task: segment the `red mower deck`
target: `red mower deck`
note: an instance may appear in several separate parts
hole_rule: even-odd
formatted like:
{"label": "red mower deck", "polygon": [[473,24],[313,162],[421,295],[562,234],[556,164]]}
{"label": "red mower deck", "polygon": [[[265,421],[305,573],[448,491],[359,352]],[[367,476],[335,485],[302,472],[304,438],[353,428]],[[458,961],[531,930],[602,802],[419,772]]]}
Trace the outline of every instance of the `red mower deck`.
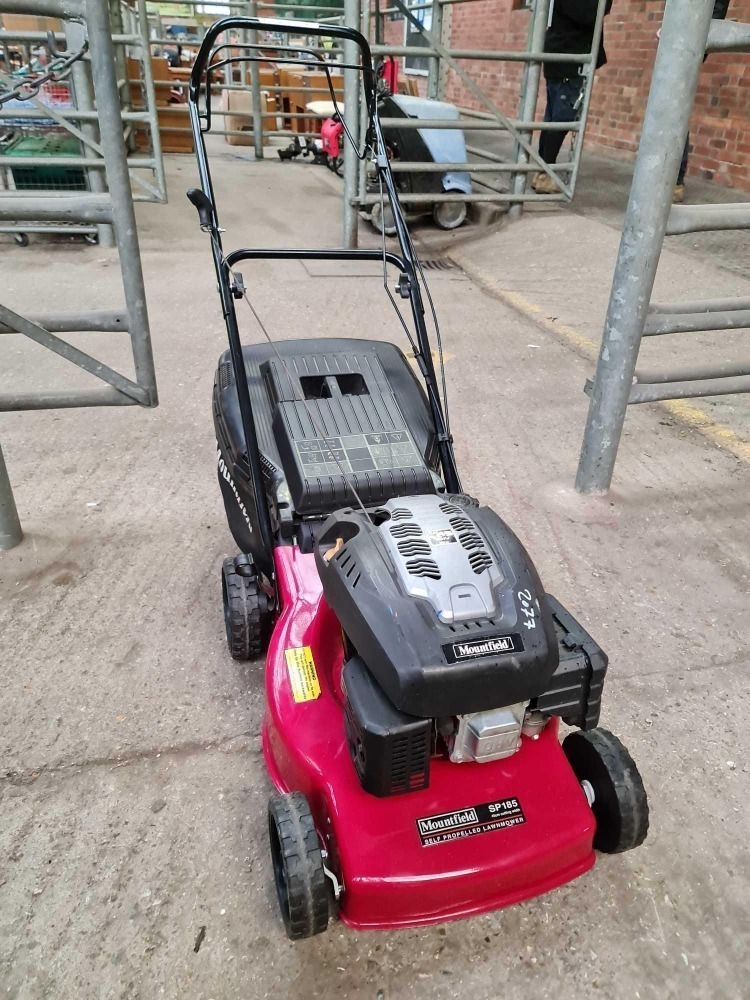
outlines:
{"label": "red mower deck", "polygon": [[[388,928],[435,923],[498,909],[552,890],[591,869],[595,859],[592,844],[596,822],[559,743],[556,719],[551,721],[537,740],[524,737],[522,748],[510,758],[490,764],[464,764],[459,767],[447,760],[434,760],[428,790],[381,799],[368,794],[359,784],[344,737],[341,679],[343,649],[339,624],[325,601],[314,558],[291,547],[275,550],[281,609],[268,652],[266,668],[267,709],[263,733],[264,754],[271,778],[279,791],[300,790],[308,797],[318,831],[343,878],[340,918],[355,929]],[[301,665],[288,666],[287,651],[309,649],[321,694],[296,702],[290,674],[306,670],[300,653],[291,654]],[[497,819],[476,814],[476,807],[504,803],[516,799],[522,815],[512,806],[498,809]],[[312,696],[316,684],[308,672],[296,696]]]}

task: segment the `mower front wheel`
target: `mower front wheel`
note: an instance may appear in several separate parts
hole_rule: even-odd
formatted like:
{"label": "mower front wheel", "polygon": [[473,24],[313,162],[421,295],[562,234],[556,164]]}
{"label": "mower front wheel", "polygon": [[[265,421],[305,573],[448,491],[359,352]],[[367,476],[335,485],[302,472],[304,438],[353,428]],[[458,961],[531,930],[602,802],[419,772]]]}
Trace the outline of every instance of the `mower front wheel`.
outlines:
{"label": "mower front wheel", "polygon": [[327,930],[329,915],[329,897],[321,850],[308,802],[301,792],[273,796],[270,800],[268,815],[270,846],[278,901],[287,935],[292,940],[307,938]]}
{"label": "mower front wheel", "polygon": [[646,792],[636,765],[623,743],[608,730],[594,729],[587,732],[580,731],[569,734],[563,742],[562,748],[577,778],[584,785],[596,822],[596,831],[593,842],[594,849],[606,853],[620,853],[638,847],[646,839],[649,823],[649,810]]}
{"label": "mower front wheel", "polygon": [[222,569],[222,593],[227,644],[234,659],[244,661],[257,658],[264,653],[271,632],[272,614],[268,597],[260,588],[255,568],[246,556],[225,559]]}

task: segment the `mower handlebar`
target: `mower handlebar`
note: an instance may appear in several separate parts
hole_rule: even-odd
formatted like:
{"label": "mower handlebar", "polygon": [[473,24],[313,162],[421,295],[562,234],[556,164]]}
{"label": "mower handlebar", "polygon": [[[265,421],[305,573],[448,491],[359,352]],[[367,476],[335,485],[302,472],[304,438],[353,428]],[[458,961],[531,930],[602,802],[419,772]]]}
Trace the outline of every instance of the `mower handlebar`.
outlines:
{"label": "mower handlebar", "polygon": [[[376,99],[374,73],[370,48],[366,39],[358,30],[342,25],[326,25],[315,22],[306,22],[287,19],[248,17],[244,16],[229,16],[216,21],[206,32],[195,60],[190,77],[188,91],[188,102],[198,108],[201,85],[209,63],[215,41],[223,33],[232,29],[266,30],[335,38],[353,42],[357,45],[361,53],[361,68],[366,105],[370,115],[374,111]],[[267,48],[274,49],[273,43],[269,43]],[[269,61],[273,61],[273,56],[269,56]]]}

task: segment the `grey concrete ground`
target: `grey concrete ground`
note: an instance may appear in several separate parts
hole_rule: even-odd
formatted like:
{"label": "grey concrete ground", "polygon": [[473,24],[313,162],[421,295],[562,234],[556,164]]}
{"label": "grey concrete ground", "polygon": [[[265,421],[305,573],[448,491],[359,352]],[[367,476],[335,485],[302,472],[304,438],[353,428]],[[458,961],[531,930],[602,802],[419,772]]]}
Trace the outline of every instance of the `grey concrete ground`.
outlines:
{"label": "grey concrete ground", "polygon": [[[209,395],[216,361],[225,344],[206,242],[182,193],[195,179],[190,157],[169,161],[171,204],[138,209],[162,405],[152,413],[127,409],[12,414],[0,419],[0,433],[26,534],[24,545],[0,556],[0,994],[14,1000],[352,998],[375,1000],[474,997],[634,1000],[747,998],[750,975],[747,903],[750,880],[748,767],[750,703],[748,613],[747,463],[659,406],[638,407],[629,416],[613,494],[591,515],[560,508],[557,487],[572,481],[586,409],[581,386],[592,365],[546,322],[537,322],[484,279],[488,260],[500,280],[514,255],[476,245],[477,280],[458,270],[436,273],[431,281],[444,332],[457,450],[466,488],[496,508],[524,539],[549,590],[572,608],[611,654],[602,723],[624,738],[641,768],[651,798],[652,826],[646,846],[631,854],[600,859],[594,871],[559,891],[502,912],[427,930],[357,934],[336,923],[320,938],[293,945],[285,939],[277,916],[266,847],[265,804],[270,788],[257,740],[263,712],[261,664],[238,667],[224,649],[218,569],[232,547],[216,482]],[[257,242],[336,244],[339,230],[338,180],[308,164],[248,163],[222,148],[215,170],[229,245]],[[377,278],[292,263],[243,268],[253,301],[274,336],[361,335],[401,340]],[[117,272],[110,253],[92,249],[2,248],[3,300],[19,311],[107,304],[117,295]],[[84,378],[34,345],[3,337],[0,386],[79,384]],[[126,350],[112,334],[75,338],[108,362],[126,364]],[[248,316],[245,337],[259,338]],[[514,229],[522,248],[526,222]],[[591,283],[604,281],[592,262]]]}
{"label": "grey concrete ground", "polygon": [[[634,163],[632,159],[616,159],[592,152],[586,147],[581,162],[573,205],[551,210],[573,212],[603,223],[619,232],[629,195]],[[712,266],[718,266],[750,278],[750,239],[746,231],[716,231],[669,238],[667,244],[671,250],[694,258]],[[741,190],[724,187],[688,173],[685,185],[685,204],[741,202],[750,200],[750,194]],[[478,132],[471,139],[471,144],[504,156],[512,161],[512,145],[502,133]],[[507,188],[509,174],[484,175],[492,183]],[[558,160],[564,163],[569,157],[567,140]],[[533,206],[529,211],[549,213],[550,206]]]}
{"label": "grey concrete ground", "polygon": [[[458,231],[451,235],[457,258],[486,287],[529,317],[546,321],[564,336],[572,329],[569,341],[586,355],[595,359],[604,323],[624,215],[632,181],[633,161],[595,155],[586,149],[572,205],[529,204],[526,209],[527,224],[520,230],[506,227],[505,215],[498,213],[492,228],[497,232],[488,239],[482,229]],[[665,239],[652,301],[662,303],[750,295],[750,235],[746,230],[689,234]],[[675,335],[643,340],[638,370],[666,370],[729,360],[750,362],[750,343],[747,330]],[[750,395],[734,395],[670,404],[674,410],[691,411],[695,420],[715,421],[750,442]],[[707,182],[689,174],[686,181],[687,203],[743,202],[750,198],[747,193]],[[492,133],[478,133],[477,144],[510,158],[513,145]],[[489,175],[494,183],[507,184],[507,175]],[[568,159],[567,142],[559,158],[561,163]],[[750,445],[739,445],[750,456]]]}

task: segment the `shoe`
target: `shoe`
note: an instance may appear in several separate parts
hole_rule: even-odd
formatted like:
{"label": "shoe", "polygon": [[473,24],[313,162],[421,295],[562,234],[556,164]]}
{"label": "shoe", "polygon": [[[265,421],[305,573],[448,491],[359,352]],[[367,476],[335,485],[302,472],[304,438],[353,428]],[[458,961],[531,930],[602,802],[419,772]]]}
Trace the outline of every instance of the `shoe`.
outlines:
{"label": "shoe", "polygon": [[541,194],[552,194],[559,193],[559,189],[553,178],[544,172],[537,172],[534,176],[532,182],[532,187],[535,192]]}
{"label": "shoe", "polygon": [[684,201],[685,193],[684,184],[679,184],[679,183],[675,185],[673,192],[672,201],[675,204],[679,204]]}

